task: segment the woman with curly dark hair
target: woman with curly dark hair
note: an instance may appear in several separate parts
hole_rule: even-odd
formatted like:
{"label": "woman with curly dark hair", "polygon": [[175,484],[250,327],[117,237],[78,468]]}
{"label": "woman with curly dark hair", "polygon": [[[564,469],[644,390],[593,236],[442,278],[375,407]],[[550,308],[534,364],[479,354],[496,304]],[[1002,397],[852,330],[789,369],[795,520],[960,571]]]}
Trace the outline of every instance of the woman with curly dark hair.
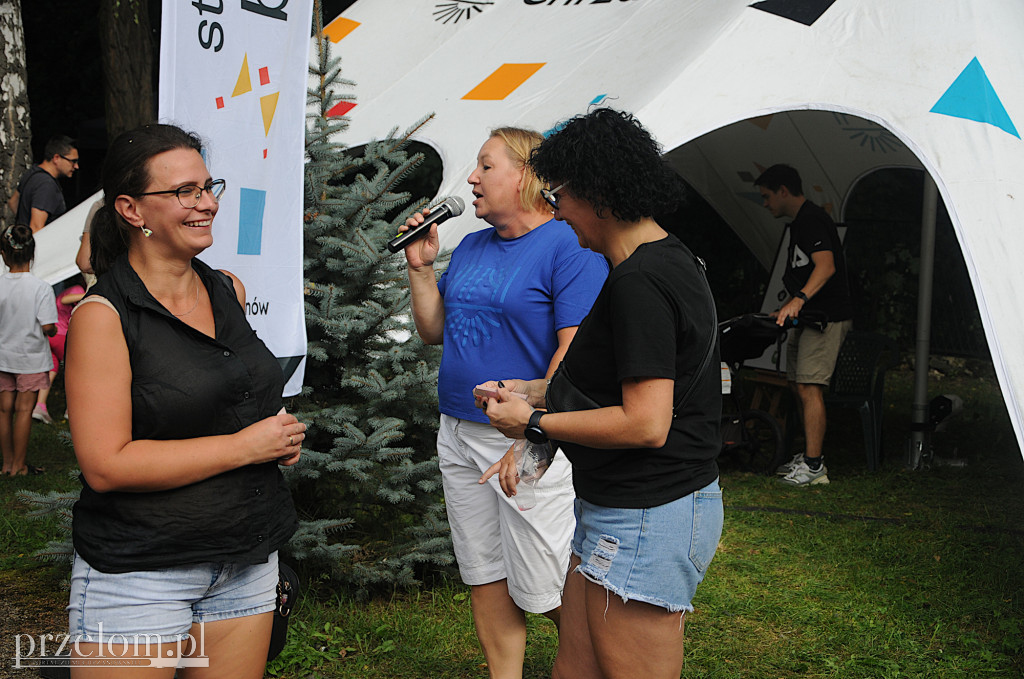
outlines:
{"label": "woman with curly dark hair", "polygon": [[[548,437],[559,443],[573,465],[577,525],[563,598],[560,644],[553,677],[679,677],[683,655],[683,617],[717,547],[724,519],[717,464],[721,402],[715,307],[700,262],[652,217],[669,207],[678,194],[678,182],[662,161],[658,144],[632,115],[603,108],[573,119],[539,146],[531,158],[531,167],[555,189],[543,191],[558,217],[571,225],[582,245],[606,256],[613,268],[589,315],[584,319],[548,389],[544,380],[503,380],[499,399],[490,399],[485,413],[505,436],[541,441]],[[514,496],[517,481],[515,459],[510,453],[488,470],[486,477],[496,474],[505,493]],[[586,406],[566,406],[568,392],[591,402]],[[528,395],[526,400],[511,397],[510,390]]]}

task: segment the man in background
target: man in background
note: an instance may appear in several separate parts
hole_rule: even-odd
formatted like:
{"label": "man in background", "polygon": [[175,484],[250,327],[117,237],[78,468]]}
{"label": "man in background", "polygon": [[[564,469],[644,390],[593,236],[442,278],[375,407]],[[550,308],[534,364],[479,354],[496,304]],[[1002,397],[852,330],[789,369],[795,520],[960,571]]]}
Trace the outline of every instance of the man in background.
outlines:
{"label": "man in background", "polygon": [[780,327],[805,310],[822,312],[829,322],[823,333],[802,324],[790,330],[786,359],[788,380],[799,397],[807,449],[777,470],[786,485],[801,486],[829,483],[822,450],[826,428],[824,394],[834,370],[841,345],[852,324],[852,305],[847,277],[845,256],[835,223],[824,209],[804,198],[800,176],[794,168],[782,164],[769,167],[755,181],[766,207],[775,218],[791,218],[787,270],[782,280],[790,297],[775,314]]}
{"label": "man in background", "polygon": [[44,158],[42,162],[29,168],[22,176],[14,193],[8,201],[8,205],[15,214],[15,224],[31,226],[33,233],[37,232],[47,224],[66,212],[66,205],[63,193],[57,179],[62,178],[70,178],[79,166],[79,153],[72,138],[62,135],[50,139],[44,148]]}

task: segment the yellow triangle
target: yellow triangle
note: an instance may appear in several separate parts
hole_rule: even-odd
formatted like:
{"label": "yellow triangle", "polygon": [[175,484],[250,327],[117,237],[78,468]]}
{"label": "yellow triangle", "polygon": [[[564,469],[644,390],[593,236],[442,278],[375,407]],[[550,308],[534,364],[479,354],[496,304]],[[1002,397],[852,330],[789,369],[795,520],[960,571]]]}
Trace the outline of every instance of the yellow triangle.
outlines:
{"label": "yellow triangle", "polygon": [[252,87],[247,59],[247,53],[244,57],[240,72],[233,92],[232,97],[238,96],[251,91]]}
{"label": "yellow triangle", "polygon": [[260,102],[265,131],[265,135],[269,135],[269,129],[272,122],[278,101],[279,93],[275,92],[261,97]]}

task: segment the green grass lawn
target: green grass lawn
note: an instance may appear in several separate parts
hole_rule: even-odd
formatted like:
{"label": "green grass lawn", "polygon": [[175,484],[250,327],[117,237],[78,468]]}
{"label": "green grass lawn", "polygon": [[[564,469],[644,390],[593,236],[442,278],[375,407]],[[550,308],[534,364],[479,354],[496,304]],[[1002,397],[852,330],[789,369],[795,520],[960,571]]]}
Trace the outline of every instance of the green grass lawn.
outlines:
{"label": "green grass lawn", "polygon": [[[909,472],[901,467],[908,434],[911,374],[891,373],[888,381],[884,465],[881,473],[866,473],[858,413],[849,409],[831,412],[826,452],[832,485],[807,488],[782,487],[775,478],[723,471],[727,521],[720,548],[694,601],[696,611],[687,617],[684,677],[893,677],[1024,677],[1024,465],[993,378],[966,376],[932,381],[929,394],[956,393],[965,400],[965,409],[934,442],[939,455],[966,457],[968,465]],[[487,677],[487,670],[474,636],[467,588],[455,581],[441,580],[416,592],[397,592],[358,602],[315,577],[294,615],[288,646],[267,674],[289,678]],[[49,468],[45,476],[1,480],[0,583],[32,583],[36,591],[32,605],[62,607],[64,567],[41,564],[30,556],[55,534],[56,521],[29,520],[13,495],[16,489],[74,489],[72,456],[50,427],[35,425],[30,460]],[[547,678],[558,642],[552,624],[540,616],[531,616],[525,677]],[[50,412],[64,412],[57,391]]]}

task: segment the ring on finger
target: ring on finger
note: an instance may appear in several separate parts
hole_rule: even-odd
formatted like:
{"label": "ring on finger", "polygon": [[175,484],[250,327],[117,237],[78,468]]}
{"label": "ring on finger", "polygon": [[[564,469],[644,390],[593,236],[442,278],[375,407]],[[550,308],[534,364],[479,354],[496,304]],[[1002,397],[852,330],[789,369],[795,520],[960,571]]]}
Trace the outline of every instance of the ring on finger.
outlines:
{"label": "ring on finger", "polygon": [[289,436],[289,446],[293,446],[294,445],[293,440],[293,436]]}

